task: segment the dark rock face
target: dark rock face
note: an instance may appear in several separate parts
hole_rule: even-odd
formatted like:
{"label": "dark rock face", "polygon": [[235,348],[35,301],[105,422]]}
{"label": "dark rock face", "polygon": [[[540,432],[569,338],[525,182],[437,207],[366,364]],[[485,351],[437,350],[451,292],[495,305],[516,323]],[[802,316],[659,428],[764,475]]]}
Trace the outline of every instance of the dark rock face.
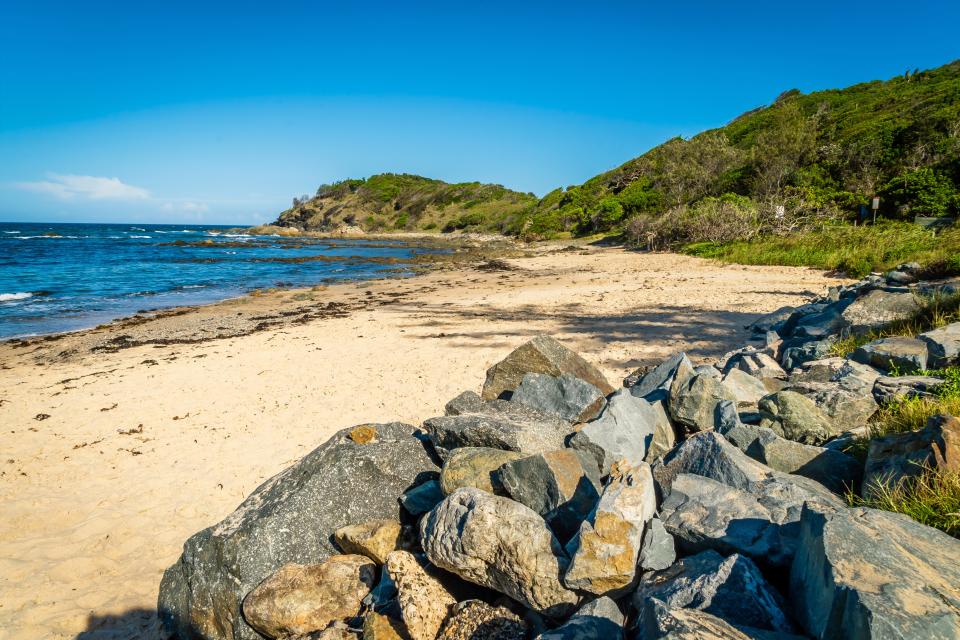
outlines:
{"label": "dark rock face", "polygon": [[870,441],[864,475],[863,492],[865,496],[871,495],[883,487],[893,486],[908,478],[917,476],[927,467],[944,470],[960,471],[960,418],[943,415],[931,418],[924,430],[891,435]]}
{"label": "dark rock face", "polygon": [[274,571],[286,563],[316,564],[337,553],[331,542],[332,533],[344,526],[365,521],[401,517],[398,497],[408,488],[437,474],[438,470],[412,426],[398,423],[370,426],[376,435],[366,444],[359,444],[350,437],[356,430],[343,430],[288,469],[265,482],[222,522],[196,534],[185,543],[182,557],[164,573],[157,606],[166,629],[187,638],[192,631],[206,638],[256,640],[260,637],[240,616],[240,603],[247,593]]}
{"label": "dark rock face", "polygon": [[806,315],[798,320],[792,333],[793,336],[801,337],[813,340],[820,340],[830,335],[835,334],[846,328],[849,324],[843,313],[849,302],[844,300],[829,305],[821,311]]}
{"label": "dark rock face", "polygon": [[910,373],[927,368],[928,352],[927,343],[920,339],[898,336],[880,339],[857,348],[850,357],[854,360],[887,371],[898,370],[902,373]]}
{"label": "dark rock face", "polygon": [[614,389],[599,370],[588,363],[580,356],[549,336],[540,335],[514,350],[503,360],[488,369],[481,396],[489,400],[511,393],[520,385],[524,376],[528,373],[537,373],[556,376],[568,373],[597,387],[604,396],[612,393]]}
{"label": "dark rock face", "polygon": [[651,402],[669,399],[670,389],[675,378],[683,379],[692,375],[693,366],[685,353],[679,352],[671,356],[666,360],[648,372],[634,385],[630,385],[630,393],[636,397],[646,399]]}
{"label": "dark rock face", "polygon": [[802,339],[783,344],[781,356],[781,363],[787,369],[793,369],[801,365],[806,362],[822,359],[828,355],[833,345],[836,341],[836,337],[830,336],[822,340],[814,341],[807,341]]}
{"label": "dark rock face", "polygon": [[722,619],[698,609],[689,609],[680,607],[672,608],[653,597],[647,599],[641,614],[638,633],[634,640],[751,640],[751,636],[746,635]]}
{"label": "dark rock face", "polygon": [[424,422],[424,429],[428,434],[431,442],[441,456],[446,456],[448,451],[461,447],[483,447],[517,451],[530,454],[539,453],[562,448],[566,437],[570,430],[570,424],[557,419],[542,421],[536,417],[530,420],[513,419],[477,413],[431,418]]}
{"label": "dark rock face", "polygon": [[544,413],[556,416],[571,423],[584,422],[596,417],[603,408],[606,402],[604,396],[597,387],[570,374],[565,373],[558,377],[534,373],[529,373],[524,375],[521,383],[512,394],[511,402],[522,404]]}
{"label": "dark rock face", "polygon": [[673,564],[676,559],[676,554],[673,536],[667,532],[660,518],[653,517],[649,522],[644,535],[639,560],[639,565],[642,570],[647,571],[663,570]]}
{"label": "dark rock face", "polygon": [[927,345],[929,356],[929,364],[931,368],[942,368],[954,365],[960,364],[960,321],[919,335],[918,338]]}
{"label": "dark rock face", "polygon": [[882,638],[918,638],[945,640],[960,637],[960,541],[942,532],[919,524],[903,515],[862,508],[826,513],[807,507],[801,516],[799,544],[791,569],[789,601],[797,619],[812,637],[824,639],[862,640]]}
{"label": "dark rock face", "polygon": [[624,635],[623,630],[624,616],[615,601],[608,597],[603,596],[585,604],[560,627],[543,633],[537,636],[537,640],[621,640]]}

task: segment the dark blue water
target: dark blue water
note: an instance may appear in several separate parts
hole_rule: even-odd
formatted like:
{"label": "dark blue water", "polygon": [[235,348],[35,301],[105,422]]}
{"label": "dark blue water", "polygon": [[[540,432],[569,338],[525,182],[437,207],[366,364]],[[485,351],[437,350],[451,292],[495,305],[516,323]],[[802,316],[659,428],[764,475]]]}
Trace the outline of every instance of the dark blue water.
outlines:
{"label": "dark blue water", "polygon": [[[407,258],[422,250],[400,242],[292,238],[226,233],[226,226],[0,223],[0,338],[76,330],[147,309],[207,303],[239,295],[256,288],[283,286],[304,286],[349,279],[357,280],[383,276],[386,272],[409,273],[402,265],[369,262],[370,258]],[[342,260],[355,255],[358,259]]]}

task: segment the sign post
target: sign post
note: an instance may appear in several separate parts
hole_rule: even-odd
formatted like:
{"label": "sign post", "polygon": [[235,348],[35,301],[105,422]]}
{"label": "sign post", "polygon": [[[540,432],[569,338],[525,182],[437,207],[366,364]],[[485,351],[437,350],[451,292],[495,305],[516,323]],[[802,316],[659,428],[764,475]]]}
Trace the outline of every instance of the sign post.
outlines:
{"label": "sign post", "polygon": [[873,196],[871,206],[872,204],[873,216],[873,224],[876,224],[876,218],[880,203],[880,198],[877,196]]}

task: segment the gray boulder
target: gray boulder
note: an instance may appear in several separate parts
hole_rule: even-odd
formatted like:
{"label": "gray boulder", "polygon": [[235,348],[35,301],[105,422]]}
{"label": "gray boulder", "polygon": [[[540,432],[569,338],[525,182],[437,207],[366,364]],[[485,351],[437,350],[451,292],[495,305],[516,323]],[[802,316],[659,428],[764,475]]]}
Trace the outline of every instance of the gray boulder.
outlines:
{"label": "gray boulder", "polygon": [[903,515],[863,508],[825,512],[806,506],[800,521],[799,545],[790,572],[789,600],[796,618],[811,636],[822,639],[864,640],[883,638],[918,638],[942,640],[960,638],[960,541],[942,532],[922,525]]}
{"label": "gray boulder", "polygon": [[472,391],[465,391],[445,405],[445,416],[453,416],[479,414],[495,418],[522,423],[537,422],[544,422],[558,425],[567,422],[554,415],[547,414],[522,404],[500,399],[484,400],[476,393]]}
{"label": "gray boulder", "polygon": [[718,404],[724,400],[736,401],[737,399],[731,390],[724,385],[718,377],[705,373],[699,373],[681,382],[675,382],[671,390],[670,405],[670,412],[675,421],[690,433],[712,430],[716,426]]}
{"label": "gray boulder", "polygon": [[257,640],[261,637],[243,620],[239,610],[243,597],[265,578],[287,563],[315,565],[338,553],[330,541],[333,533],[346,525],[378,519],[400,519],[399,497],[407,488],[439,472],[411,425],[395,423],[380,425],[367,425],[362,429],[343,429],[293,466],[263,483],[227,519],[187,539],[181,558],[164,573],[157,602],[161,620],[168,631],[188,638],[191,632],[218,639]]}
{"label": "gray boulder", "polygon": [[441,487],[439,480],[430,480],[405,491],[400,497],[400,501],[405,510],[415,517],[431,510],[445,497]]}
{"label": "gray boulder", "polygon": [[630,386],[631,393],[635,396],[652,402],[660,400],[668,400],[670,396],[670,391],[675,379],[685,379],[692,375],[693,365],[684,352],[677,352],[648,372],[634,385]]}
{"label": "gray boulder", "polygon": [[734,368],[728,371],[722,378],[722,384],[734,394],[737,406],[743,410],[752,411],[757,411],[759,400],[770,392],[759,378],[752,376],[741,369]]}
{"label": "gray boulder", "polygon": [[617,640],[623,638],[623,631],[624,617],[615,601],[608,597],[602,596],[583,605],[568,621],[558,628],[545,632],[537,636],[537,640]]}
{"label": "gray boulder", "polygon": [[571,423],[585,422],[597,416],[603,408],[606,402],[605,398],[598,388],[570,374],[563,374],[558,377],[534,373],[527,373],[511,396],[511,402],[522,404],[544,413],[556,416]]}
{"label": "gray boulder", "polygon": [[764,334],[770,331],[780,331],[785,323],[796,310],[796,308],[791,306],[784,306],[772,312],[759,317],[745,328],[751,329],[753,333],[757,333]]}
{"label": "gray boulder", "polygon": [[[751,640],[755,638],[765,640],[769,637],[752,634],[748,635],[720,618],[699,609],[672,608],[655,598],[648,598],[640,615],[638,630],[635,640]],[[786,640],[790,637],[786,634],[776,634],[776,640]]]}
{"label": "gray boulder", "polygon": [[808,341],[803,339],[785,342],[781,349],[781,355],[780,362],[785,369],[790,370],[806,362],[827,357],[836,341],[836,336],[830,336],[822,340]]}
{"label": "gray boulder", "polygon": [[814,340],[821,340],[831,335],[837,334],[849,326],[849,322],[843,315],[845,308],[849,305],[849,301],[842,300],[830,304],[821,311],[804,316],[798,320],[791,335]]}
{"label": "gray boulder", "polygon": [[916,296],[912,293],[898,293],[875,289],[857,298],[844,309],[842,315],[853,333],[862,334],[880,328],[894,321],[909,319],[920,310],[921,306]]}
{"label": "gray boulder", "polygon": [[944,415],[931,417],[923,430],[885,436],[870,440],[864,474],[863,495],[869,497],[886,487],[893,487],[907,479],[919,476],[926,468],[960,472],[960,418]]}
{"label": "gray boulder", "polygon": [[488,369],[481,396],[488,400],[508,395],[520,385],[524,376],[529,373],[537,373],[556,376],[568,373],[597,387],[604,396],[615,390],[597,368],[589,364],[580,356],[549,336],[539,335],[513,351],[503,360]]}
{"label": "gray boulder", "polygon": [[781,391],[761,399],[759,406],[762,418],[760,425],[771,429],[776,433],[794,441],[812,444],[822,443],[840,431],[812,400],[794,391]]}
{"label": "gray boulder", "polygon": [[944,383],[944,379],[931,376],[915,375],[917,376],[878,376],[872,391],[875,401],[881,405],[893,401],[905,398],[931,398]]}
{"label": "gray boulder", "polygon": [[654,517],[649,522],[644,535],[639,558],[639,567],[645,571],[663,570],[672,565],[676,559],[676,554],[673,536],[667,532],[660,518]]}
{"label": "gray boulder", "polygon": [[774,378],[783,379],[787,377],[786,373],[773,357],[763,352],[745,352],[737,355],[731,358],[723,369],[725,373],[729,372],[734,369],[738,369],[748,374],[757,378]]}
{"label": "gray boulder", "polygon": [[929,356],[929,367],[934,368],[943,368],[960,364],[960,321],[921,334],[917,337],[926,344]]}
{"label": "gray boulder", "polygon": [[896,370],[903,373],[910,373],[927,368],[928,352],[927,343],[920,339],[901,336],[896,336],[877,340],[861,346],[856,349],[850,357],[854,360],[887,371]]}
{"label": "gray boulder", "polygon": [[558,419],[544,421],[536,417],[530,420],[501,417],[479,413],[465,414],[432,418],[425,421],[423,427],[440,456],[446,456],[449,451],[461,447],[487,447],[533,454],[562,448],[570,429],[569,424]]}
{"label": "gray boulder", "polygon": [[803,382],[788,385],[785,390],[798,393],[810,399],[834,425],[830,433],[842,428],[849,429],[866,424],[879,407],[873,395],[872,386],[864,389],[854,388],[840,382]]}
{"label": "gray boulder", "polygon": [[804,362],[796,366],[790,373],[789,380],[789,384],[810,383],[808,382],[824,383],[832,381],[834,376],[839,372],[847,361],[846,359],[838,357],[829,357],[825,358]]}
{"label": "gray boulder", "polygon": [[519,452],[483,447],[461,447],[452,451],[445,460],[440,476],[440,488],[445,496],[462,487],[474,487],[493,493],[504,494],[504,490],[495,473],[503,464],[524,458],[525,454]]}

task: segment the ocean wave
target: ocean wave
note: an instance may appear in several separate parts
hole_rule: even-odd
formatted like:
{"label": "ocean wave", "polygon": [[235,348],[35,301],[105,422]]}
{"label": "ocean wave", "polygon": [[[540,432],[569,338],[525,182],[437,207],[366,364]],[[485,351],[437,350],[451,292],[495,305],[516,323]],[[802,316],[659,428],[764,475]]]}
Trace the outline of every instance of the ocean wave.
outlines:
{"label": "ocean wave", "polygon": [[22,233],[18,230],[4,230],[3,233],[12,234],[19,234]]}
{"label": "ocean wave", "polygon": [[80,236],[66,235],[42,235],[26,236],[18,235],[17,239],[25,240],[32,239],[76,239]]}
{"label": "ocean wave", "polygon": [[129,238],[134,239],[149,239],[152,237],[148,235],[130,235]]}
{"label": "ocean wave", "polygon": [[19,292],[15,293],[0,293],[0,302],[5,302],[12,301],[28,299],[34,295],[29,292]]}

